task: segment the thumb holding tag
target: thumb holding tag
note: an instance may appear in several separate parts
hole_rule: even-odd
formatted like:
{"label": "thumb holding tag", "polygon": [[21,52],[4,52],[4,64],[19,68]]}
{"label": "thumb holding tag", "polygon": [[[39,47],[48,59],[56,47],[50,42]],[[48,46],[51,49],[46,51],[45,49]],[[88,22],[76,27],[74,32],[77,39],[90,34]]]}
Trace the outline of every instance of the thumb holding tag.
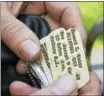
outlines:
{"label": "thumb holding tag", "polygon": [[50,84],[45,88],[42,89],[38,91],[28,95],[32,96],[30,95],[37,95],[35,96],[40,95],[71,95],[71,94],[75,95],[78,88],[77,87],[77,83],[75,79],[74,80],[73,76],[69,75],[65,75],[67,76],[64,76]]}

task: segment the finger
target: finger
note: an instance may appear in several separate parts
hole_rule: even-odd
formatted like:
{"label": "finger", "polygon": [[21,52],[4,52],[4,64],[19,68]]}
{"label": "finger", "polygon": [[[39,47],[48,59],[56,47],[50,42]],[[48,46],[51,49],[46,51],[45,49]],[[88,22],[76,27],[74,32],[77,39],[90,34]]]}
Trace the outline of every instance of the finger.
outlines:
{"label": "finger", "polygon": [[[1,11],[1,34],[2,39],[5,44],[18,56],[22,59],[28,61],[33,61],[37,59],[38,57],[39,59],[40,51],[40,44],[38,39],[36,35],[21,22],[18,20],[9,12],[8,11],[4,12]],[[2,10],[3,7],[1,7],[1,10]]]}
{"label": "finger", "polygon": [[101,90],[99,80],[97,76],[94,72],[91,72],[90,75],[90,81],[86,84],[88,85],[86,85],[82,88],[79,90],[79,95],[83,95],[81,96],[86,95],[93,95],[100,96],[101,94]]}
{"label": "finger", "polygon": [[57,80],[48,86],[47,87],[35,92],[31,93],[30,96],[33,95],[37,95],[35,96],[39,95],[43,95],[41,96],[46,95],[53,95],[51,96],[56,95],[68,95],[73,94],[73,91],[74,93],[77,89],[77,83],[75,79],[70,75],[65,76],[62,77],[58,80]]}
{"label": "finger", "polygon": [[14,81],[10,86],[9,91],[10,89],[11,95],[15,96],[26,95],[27,95],[33,92],[35,92],[40,89],[36,88],[34,88],[22,82],[18,81]]}
{"label": "finger", "polygon": [[45,6],[44,7],[44,2],[40,2],[36,1],[37,2],[28,2],[28,4],[25,9],[24,7],[24,10],[22,10],[22,14],[34,14],[41,15],[46,13]]}
{"label": "finger", "polygon": [[70,28],[74,28],[78,30],[79,31],[82,38],[83,43],[85,46],[87,38],[86,35],[85,31],[81,18],[80,13],[78,8],[74,3],[70,2],[46,2],[45,5],[46,5],[46,9],[50,16],[51,16],[57,21],[61,24],[61,26],[67,29]]}
{"label": "finger", "polygon": [[[7,6],[8,6],[9,11],[15,16],[17,17],[21,11],[25,6],[27,2],[25,3],[26,2],[21,2],[15,1],[17,2],[4,2],[5,5]],[[8,5],[6,5],[6,4],[7,4]]]}
{"label": "finger", "polygon": [[55,20],[48,14],[46,15],[41,16],[47,21],[51,29],[52,32],[54,30],[60,28],[60,24]]}
{"label": "finger", "polygon": [[19,60],[16,66],[16,69],[19,74],[25,74],[27,71],[27,66],[25,61],[21,60]]}

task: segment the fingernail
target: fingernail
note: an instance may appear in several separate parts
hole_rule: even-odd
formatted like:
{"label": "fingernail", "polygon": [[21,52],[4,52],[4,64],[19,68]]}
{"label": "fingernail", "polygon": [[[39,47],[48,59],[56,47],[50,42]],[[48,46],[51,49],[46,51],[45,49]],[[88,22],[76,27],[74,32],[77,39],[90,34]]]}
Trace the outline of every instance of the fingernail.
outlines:
{"label": "fingernail", "polygon": [[33,59],[33,58],[39,51],[39,49],[33,41],[29,39],[30,40],[27,40],[21,43],[19,47],[19,51],[20,53],[24,58],[25,59],[28,61],[34,60]]}
{"label": "fingernail", "polygon": [[76,91],[78,87],[77,88],[77,83],[75,79],[70,75],[67,75],[62,77],[54,83],[52,87],[52,92],[53,90],[55,94],[56,93],[59,95],[68,95]]}
{"label": "fingernail", "polygon": [[27,70],[26,64],[24,62],[21,62],[17,63],[16,69],[17,67],[17,72],[21,74],[25,74]]}

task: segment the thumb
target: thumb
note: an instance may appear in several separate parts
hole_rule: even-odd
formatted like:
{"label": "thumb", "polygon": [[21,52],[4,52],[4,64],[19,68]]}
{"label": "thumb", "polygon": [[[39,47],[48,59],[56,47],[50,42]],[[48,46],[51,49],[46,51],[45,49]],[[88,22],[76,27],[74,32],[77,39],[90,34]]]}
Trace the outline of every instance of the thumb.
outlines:
{"label": "thumb", "polygon": [[[71,94],[75,95],[76,93],[75,93],[77,90],[77,83],[75,79],[70,75],[65,76],[62,77],[58,80],[57,80],[45,88],[42,89],[31,94],[30,95],[30,96],[32,95],[36,95],[36,96],[40,95],[44,96],[42,95],[53,95],[51,96],[56,95],[73,95]],[[73,94],[74,92],[75,94]]]}
{"label": "thumb", "polygon": [[[39,57],[40,53],[40,46],[39,41],[36,35],[21,22],[14,17],[2,4],[1,9],[1,36],[4,43],[18,56],[22,59],[28,61],[33,61]],[[5,9],[7,10],[4,10]]]}

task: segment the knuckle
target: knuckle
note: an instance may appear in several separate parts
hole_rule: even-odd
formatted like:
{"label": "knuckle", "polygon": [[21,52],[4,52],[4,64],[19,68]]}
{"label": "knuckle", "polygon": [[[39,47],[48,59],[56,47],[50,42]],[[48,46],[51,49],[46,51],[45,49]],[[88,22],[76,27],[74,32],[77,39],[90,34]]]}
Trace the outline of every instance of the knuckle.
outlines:
{"label": "knuckle", "polygon": [[90,74],[91,76],[98,77],[96,73],[94,72],[90,72]]}
{"label": "knuckle", "polygon": [[17,25],[19,24],[15,24],[15,22],[13,23],[6,24],[6,25],[3,30],[2,34],[2,38],[4,42],[11,42],[12,40],[12,43],[14,39],[15,40],[17,36],[17,35],[21,30],[22,29],[25,27],[21,26]]}

